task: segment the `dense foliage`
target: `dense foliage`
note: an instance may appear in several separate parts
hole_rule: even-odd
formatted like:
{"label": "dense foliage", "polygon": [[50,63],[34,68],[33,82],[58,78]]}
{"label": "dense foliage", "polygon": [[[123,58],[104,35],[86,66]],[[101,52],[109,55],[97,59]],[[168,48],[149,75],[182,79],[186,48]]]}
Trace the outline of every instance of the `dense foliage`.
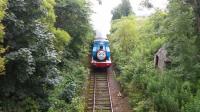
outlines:
{"label": "dense foliage", "polygon": [[[4,47],[8,47],[9,50],[6,56],[7,61],[6,66],[6,75],[1,78],[1,93],[3,100],[5,100],[12,96],[13,101],[17,103],[20,100],[25,100],[29,97],[35,98],[37,99],[42,110],[47,110],[49,106],[47,99],[48,99],[48,88],[55,84],[55,80],[59,73],[59,71],[56,66],[58,62],[57,57],[56,59],[57,54],[52,39],[56,37],[49,31],[47,27],[38,20],[45,15],[42,4],[42,1],[38,0],[34,1],[30,0],[24,1],[8,0],[8,5],[7,14],[3,22],[6,27],[5,30]],[[3,110],[7,111],[8,109],[12,110],[13,107],[6,106]],[[14,106],[13,110],[15,110]]]}
{"label": "dense foliage", "polygon": [[[70,43],[69,46],[74,52],[72,52],[74,56],[79,57],[81,54],[83,50],[84,52],[83,48],[86,48],[88,44],[91,39],[91,27],[89,23],[89,17],[90,13],[89,4],[84,0],[57,0],[57,4],[55,7],[55,11],[57,16],[55,26],[58,28],[60,28],[68,32],[70,36],[74,37],[72,38]],[[78,51],[80,52],[77,52]]]}
{"label": "dense foliage", "polygon": [[4,32],[4,27],[1,23],[3,18],[4,18],[5,14],[6,4],[7,4],[7,0],[2,0],[0,3],[0,55],[1,53],[0,62],[0,75],[4,75],[5,73],[5,60],[3,55],[5,51],[5,49],[3,47],[3,37],[5,33]]}
{"label": "dense foliage", "polygon": [[[89,23],[89,6],[85,0],[78,0],[76,1],[66,0],[8,0],[8,1],[4,0],[0,4],[0,18],[5,27],[5,35],[4,37],[3,25],[0,25],[0,34],[2,45],[7,51],[1,55],[6,57],[6,65],[4,70],[4,58],[0,59],[1,72],[5,70],[6,71],[5,75],[0,77],[0,111],[7,112],[47,111],[51,111],[51,112],[67,110],[72,112],[77,111],[83,111],[84,107],[84,103],[78,104],[81,100],[83,103],[83,98],[80,97],[82,88],[86,78],[87,70],[82,61],[86,56],[89,45],[85,45],[91,40],[92,34],[91,27]],[[57,12],[59,10],[69,15],[63,15]],[[57,26],[57,22],[66,26],[64,27]],[[60,18],[63,18],[67,21],[61,21],[64,23],[60,23]],[[79,54],[80,58],[74,58]],[[7,8],[5,7],[7,2]],[[5,12],[6,16],[4,17]]]}
{"label": "dense foliage", "polygon": [[[151,16],[146,18],[130,17],[125,17],[119,20],[113,21],[111,33],[111,42],[114,60],[116,64],[116,68],[119,80],[123,88],[124,93],[130,98],[130,103],[132,106],[134,111],[139,112],[153,111],[164,112],[198,112],[200,107],[199,104],[199,93],[200,89],[199,84],[200,79],[199,75],[200,73],[199,48],[199,44],[195,44],[199,41],[199,36],[197,30],[196,17],[195,10],[192,5],[186,3],[181,0],[170,0],[169,3],[167,12],[160,11],[158,10],[155,14]],[[168,64],[164,71],[156,70],[154,63],[154,56],[157,51],[161,47],[167,50],[170,61],[171,59],[171,64]],[[129,29],[124,31],[124,28]],[[123,48],[127,45],[127,48]]]}

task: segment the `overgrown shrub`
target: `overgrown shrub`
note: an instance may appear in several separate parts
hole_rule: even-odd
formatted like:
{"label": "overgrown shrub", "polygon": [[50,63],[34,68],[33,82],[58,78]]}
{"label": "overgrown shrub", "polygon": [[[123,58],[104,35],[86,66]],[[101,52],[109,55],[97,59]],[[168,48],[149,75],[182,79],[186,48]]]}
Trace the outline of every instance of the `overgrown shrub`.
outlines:
{"label": "overgrown shrub", "polygon": [[[197,40],[198,35],[195,29],[195,25],[193,8],[188,4],[181,1],[183,0],[170,0],[167,13],[159,10],[154,14],[147,18],[142,18],[132,19],[128,17],[113,21],[111,32],[111,50],[113,55],[113,59],[116,64],[116,68],[119,72],[118,78],[121,84],[125,94],[129,97],[129,101],[132,106],[134,111],[139,112],[147,112],[151,111],[166,112],[185,112],[183,111],[192,112],[197,112],[199,108],[199,72],[200,74],[198,55],[199,47],[195,44]],[[160,47],[165,48],[168,52],[169,59],[171,60],[171,64],[166,68],[162,71],[155,69],[153,59],[154,61],[154,55]],[[121,41],[122,39],[125,40],[131,40],[129,41]],[[136,25],[131,27],[130,24]],[[127,45],[129,47],[122,47]],[[124,36],[123,34],[129,34]],[[122,30],[127,29],[129,30]]]}

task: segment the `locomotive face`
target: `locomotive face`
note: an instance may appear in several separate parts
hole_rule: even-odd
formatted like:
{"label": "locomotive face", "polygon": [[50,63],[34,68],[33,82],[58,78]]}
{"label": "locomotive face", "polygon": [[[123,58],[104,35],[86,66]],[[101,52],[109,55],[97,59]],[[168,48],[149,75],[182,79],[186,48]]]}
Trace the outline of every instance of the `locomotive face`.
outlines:
{"label": "locomotive face", "polygon": [[106,56],[106,52],[103,50],[99,50],[97,53],[97,58],[102,61],[103,60],[105,60]]}

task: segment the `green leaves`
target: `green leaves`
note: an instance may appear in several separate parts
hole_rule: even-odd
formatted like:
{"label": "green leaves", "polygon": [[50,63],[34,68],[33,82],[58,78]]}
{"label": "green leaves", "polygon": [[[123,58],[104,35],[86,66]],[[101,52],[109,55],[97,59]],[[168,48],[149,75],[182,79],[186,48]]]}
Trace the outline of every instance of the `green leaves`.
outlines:
{"label": "green leaves", "polygon": [[[49,89],[55,86],[59,81],[58,76],[60,72],[57,68],[57,64],[59,60],[57,57],[57,53],[55,49],[54,42],[55,36],[48,30],[49,26],[46,26],[40,22],[42,17],[45,16],[43,8],[42,0],[25,0],[27,1],[21,0],[8,0],[9,3],[7,13],[8,13],[4,20],[4,25],[6,25],[6,32],[4,46],[10,48],[6,56],[7,61],[6,68],[6,75],[4,79],[1,79],[1,88],[4,88],[0,91],[8,96],[12,94],[16,99],[16,100],[23,99],[27,98],[28,96],[34,99],[39,103],[40,109],[44,111],[49,108],[49,103],[47,99],[48,97],[48,93]],[[48,6],[44,7],[48,9]]]}
{"label": "green leaves", "polygon": [[[2,24],[2,19],[4,18],[5,14],[6,7],[7,3],[7,0],[1,0],[0,5],[0,54],[3,54],[5,51],[5,49],[1,47],[3,47],[3,37],[5,34],[4,30],[4,26]],[[0,74],[3,75],[5,74],[5,60],[3,56],[1,56],[0,59]]]}
{"label": "green leaves", "polygon": [[[7,0],[2,0],[0,3],[0,22],[1,22],[5,15],[5,11],[7,2]],[[4,33],[3,29],[4,29],[3,25],[1,23],[0,26],[0,41],[2,42],[3,37]]]}
{"label": "green leaves", "polygon": [[57,51],[59,51],[63,52],[64,51],[64,47],[70,43],[71,37],[67,32],[63,30],[58,28],[59,29],[53,29],[53,32],[56,38],[55,39],[54,44],[56,48]]}
{"label": "green leaves", "polygon": [[[119,51],[127,54],[135,45],[135,42],[138,41],[136,32],[136,28],[135,21],[134,17],[128,17],[126,18],[122,18],[122,19],[118,21],[114,21],[112,27],[112,36],[111,40],[116,43],[118,43],[119,47],[118,45],[117,49],[113,49],[115,50],[119,50]],[[119,49],[120,48],[122,49]]]}
{"label": "green leaves", "polygon": [[22,48],[15,52],[13,52],[7,55],[6,57],[8,61],[8,66],[12,64],[14,64],[14,67],[12,68],[15,68],[13,72],[14,72],[17,78],[20,82],[20,83],[24,83],[25,81],[29,80],[32,75],[34,74],[35,70],[35,62],[29,49],[25,48]]}
{"label": "green leaves", "polygon": [[[5,102],[5,105],[1,106],[6,109],[9,107],[8,111],[18,111],[22,112],[27,111],[52,111],[56,110],[64,111],[69,110],[72,112],[79,111],[83,111],[83,104],[78,104],[79,100],[83,102],[82,98],[78,97],[80,94],[81,86],[85,80],[86,71],[84,67],[78,62],[81,56],[85,56],[87,49],[92,38],[92,31],[89,22],[89,14],[90,12],[88,4],[85,0],[74,0],[76,1],[68,0],[51,0],[8,0],[8,2],[5,19],[4,17],[4,11],[6,8],[6,0],[0,1],[0,23],[3,18],[3,24],[5,27],[5,37],[3,32],[4,27],[0,24],[0,41],[6,49],[6,67],[3,66],[4,59],[0,57],[0,68],[1,72],[6,69],[6,75],[0,78],[0,90],[1,96],[0,101]],[[58,90],[59,92],[51,96],[52,98],[49,97],[50,93]],[[51,91],[56,85],[60,87],[53,91]],[[0,49],[1,51],[1,55],[3,55],[5,50]],[[79,58],[71,59],[75,56]],[[57,96],[63,96],[59,99]],[[53,100],[53,102],[48,102]]]}
{"label": "green leaves", "polygon": [[42,3],[42,7],[44,11],[45,9],[45,16],[41,18],[42,23],[43,23],[50,27],[53,27],[55,22],[56,22],[56,16],[54,11],[54,7],[56,4],[55,0],[43,0]]}
{"label": "green leaves", "polygon": [[37,19],[41,18],[41,16],[43,16],[45,12],[42,10],[41,9],[42,0],[25,0],[27,1],[21,0],[8,0],[8,8],[9,8],[11,9],[7,11],[10,13],[12,13],[19,19],[23,19],[24,22],[30,22]]}
{"label": "green leaves", "polygon": [[185,106],[185,112],[198,112],[200,109],[200,105],[199,107],[200,103],[200,95],[199,90],[196,95],[196,96],[193,97]]}
{"label": "green leaves", "polygon": [[83,51],[82,48],[90,46],[88,44],[88,42],[92,40],[92,30],[91,26],[89,22],[89,18],[90,10],[88,4],[85,0],[77,0],[73,1],[69,0],[57,0],[57,3],[55,7],[56,15],[57,15],[56,22],[56,27],[68,32],[71,37],[71,41],[69,45],[70,49],[74,51],[72,52],[74,57],[80,57]]}
{"label": "green leaves", "polygon": [[60,96],[60,98],[64,100],[68,103],[72,102],[72,100],[76,92],[76,84],[74,82],[70,82],[69,84],[68,82],[64,90]]}
{"label": "green leaves", "polygon": [[[133,106],[135,111],[143,111],[147,109],[146,111],[173,112],[180,112],[184,111],[189,112],[195,112],[199,111],[199,68],[199,45],[196,44],[198,40],[199,34],[196,32],[194,8],[190,5],[186,4],[181,0],[170,0],[169,3],[167,12],[165,12],[158,10],[151,16],[147,18],[136,18],[135,20],[131,20],[127,18],[122,18],[118,20],[113,21],[111,32],[111,45],[113,53],[113,57],[116,64],[117,69],[119,69],[120,73],[119,79],[125,91],[128,95]],[[157,50],[162,46],[168,51],[168,55],[172,62],[171,61],[170,67],[161,72],[156,71],[154,67],[153,58]],[[121,41],[121,38],[124,37],[128,38],[129,36],[124,34],[129,34],[134,38],[129,38],[130,40],[126,42]],[[127,54],[122,52],[127,51],[121,46],[127,46],[131,46]],[[149,106],[144,105],[145,103],[150,104]],[[130,27],[132,23],[134,27]]]}
{"label": "green leaves", "polygon": [[56,86],[55,90],[54,90],[49,98],[51,102],[52,106],[49,110],[49,112],[61,111],[66,109],[70,112],[79,111],[84,111],[84,100],[80,97],[83,92],[83,90],[86,88],[83,88],[84,83],[88,74],[86,70],[87,70],[81,63],[73,59],[74,60],[70,60],[65,58],[64,63],[65,63],[63,67],[62,74],[62,79],[60,83]]}

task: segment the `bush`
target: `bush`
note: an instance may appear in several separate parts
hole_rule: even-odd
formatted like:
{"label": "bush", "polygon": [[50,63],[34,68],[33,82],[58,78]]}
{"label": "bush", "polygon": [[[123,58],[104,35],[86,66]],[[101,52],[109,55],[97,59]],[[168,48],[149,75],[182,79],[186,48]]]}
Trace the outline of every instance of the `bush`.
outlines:
{"label": "bush", "polygon": [[49,112],[61,112],[67,110],[69,111],[67,112],[84,112],[84,101],[82,97],[80,97],[82,93],[82,90],[84,90],[83,86],[87,76],[87,69],[83,66],[78,61],[74,60],[65,60],[64,58],[64,63],[62,75],[61,77],[62,81],[56,86],[54,91],[52,91],[50,96],[49,99],[51,103],[51,108],[50,106]]}
{"label": "bush", "polygon": [[186,103],[183,110],[185,110],[185,112],[199,112],[200,108],[200,92],[198,91],[196,95],[197,96],[192,97],[189,102]]}
{"label": "bush", "polygon": [[[199,76],[200,70],[198,53],[200,47],[195,44],[198,36],[194,29],[194,15],[192,7],[189,5],[183,4],[182,0],[170,0],[168,7],[168,12],[164,12],[157,10],[155,14],[147,18],[140,18],[134,19],[134,17],[126,17],[113,21],[112,26],[110,39],[111,41],[111,48],[113,59],[116,64],[116,68],[118,71],[119,76],[118,78],[126,95],[129,97],[129,101],[133,107],[136,112],[147,112],[151,111],[166,112],[183,112],[185,111],[190,112],[194,111],[195,112],[199,111],[199,95],[198,91],[200,90],[199,83]],[[168,51],[168,55],[171,60],[171,64],[166,68],[162,71],[155,69],[153,59],[155,54],[160,47],[164,47]]]}

